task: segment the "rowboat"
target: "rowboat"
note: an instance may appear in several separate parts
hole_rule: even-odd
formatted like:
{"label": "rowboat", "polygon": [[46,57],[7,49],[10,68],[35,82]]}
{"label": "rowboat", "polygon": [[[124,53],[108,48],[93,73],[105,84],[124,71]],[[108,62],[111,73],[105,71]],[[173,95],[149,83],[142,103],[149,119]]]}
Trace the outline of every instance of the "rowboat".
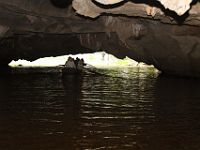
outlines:
{"label": "rowboat", "polygon": [[70,74],[68,75],[81,75],[83,72],[83,70],[79,70],[75,68],[71,68],[65,67],[62,69],[62,74],[66,75]]}

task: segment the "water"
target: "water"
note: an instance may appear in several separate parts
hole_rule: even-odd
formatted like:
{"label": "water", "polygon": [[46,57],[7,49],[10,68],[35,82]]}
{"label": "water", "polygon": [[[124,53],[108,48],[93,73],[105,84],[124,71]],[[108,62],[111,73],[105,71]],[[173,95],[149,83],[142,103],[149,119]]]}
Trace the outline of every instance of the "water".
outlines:
{"label": "water", "polygon": [[0,150],[83,150],[105,150],[109,149],[122,150],[126,149],[137,150],[200,150],[200,80],[194,79],[184,79],[160,77],[151,69],[129,68],[131,69],[121,69],[103,70],[100,72],[107,75],[103,76],[96,76],[87,74],[82,77],[74,76],[62,76],[58,73],[38,74],[19,74],[4,76],[0,75]]}

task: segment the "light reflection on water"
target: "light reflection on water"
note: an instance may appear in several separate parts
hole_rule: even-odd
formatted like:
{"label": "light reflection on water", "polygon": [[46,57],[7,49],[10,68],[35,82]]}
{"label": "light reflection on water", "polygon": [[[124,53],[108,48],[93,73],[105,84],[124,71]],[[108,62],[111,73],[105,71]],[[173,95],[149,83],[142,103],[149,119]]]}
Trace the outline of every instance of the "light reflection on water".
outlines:
{"label": "light reflection on water", "polygon": [[93,149],[118,149],[155,150],[196,150],[200,148],[200,80],[194,79],[183,79],[160,77],[154,71],[129,68],[125,70],[123,69],[101,70],[107,76],[95,76],[87,74],[82,77],[69,75],[63,77],[59,74],[34,74],[30,75],[26,74],[5,76],[0,76],[0,150],[48,150]]}

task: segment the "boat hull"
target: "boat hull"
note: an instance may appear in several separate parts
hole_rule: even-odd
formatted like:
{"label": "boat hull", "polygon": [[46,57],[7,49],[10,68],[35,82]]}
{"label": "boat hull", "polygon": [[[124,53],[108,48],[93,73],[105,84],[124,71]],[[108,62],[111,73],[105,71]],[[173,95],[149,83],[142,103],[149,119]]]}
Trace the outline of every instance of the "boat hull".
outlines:
{"label": "boat hull", "polygon": [[74,75],[80,75],[84,72],[81,70],[79,70],[71,68],[63,68],[62,70],[62,74],[66,74],[67,76],[67,74]]}

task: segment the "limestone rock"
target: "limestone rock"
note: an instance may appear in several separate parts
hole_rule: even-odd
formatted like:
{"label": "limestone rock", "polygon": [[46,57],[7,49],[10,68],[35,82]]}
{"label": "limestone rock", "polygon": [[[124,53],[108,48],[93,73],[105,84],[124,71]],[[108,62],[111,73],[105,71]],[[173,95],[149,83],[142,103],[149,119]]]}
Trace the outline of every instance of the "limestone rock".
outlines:
{"label": "limestone rock", "polygon": [[190,9],[190,3],[193,1],[191,0],[157,0],[167,9],[169,9],[176,12],[177,14],[181,16],[182,15]]}
{"label": "limestone rock", "polygon": [[[177,14],[181,16],[182,15],[187,12],[190,8],[190,2],[191,4],[192,0],[157,0],[167,9],[169,9],[176,12]],[[123,1],[125,0],[94,0],[102,4],[106,5],[115,4]]]}
{"label": "limestone rock", "polygon": [[[33,0],[0,0],[0,63],[3,66],[13,59],[26,59],[31,61],[41,57],[62,55],[93,52],[105,50],[119,58],[123,58],[127,56],[139,62],[144,62],[148,64],[153,65],[160,70],[169,74],[200,77],[200,3],[193,4],[189,12],[182,16],[178,16],[168,10],[164,10],[161,4],[152,2],[151,5],[146,3],[142,3],[131,1],[122,2],[117,5],[107,7],[97,4],[90,0],[73,0],[73,4],[63,8],[57,7],[48,0],[40,0],[40,2]],[[180,14],[184,13],[188,8],[190,1],[182,1],[180,5]],[[181,1],[176,0],[171,3],[165,3],[166,6],[171,4],[175,5]]]}
{"label": "limestone rock", "polygon": [[95,0],[95,1],[100,3],[103,4],[107,5],[114,4],[124,1],[122,0]]}

